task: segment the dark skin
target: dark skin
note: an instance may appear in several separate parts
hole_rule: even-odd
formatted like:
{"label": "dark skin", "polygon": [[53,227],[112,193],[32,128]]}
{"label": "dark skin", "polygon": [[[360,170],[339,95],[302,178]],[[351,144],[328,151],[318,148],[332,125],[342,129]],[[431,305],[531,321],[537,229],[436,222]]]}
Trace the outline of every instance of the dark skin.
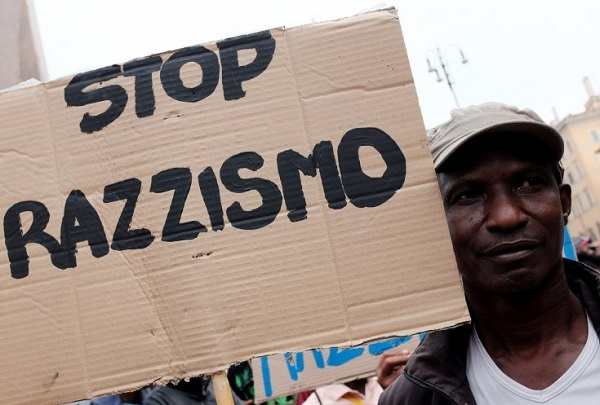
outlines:
{"label": "dark skin", "polygon": [[500,134],[472,140],[438,170],[438,178],[455,253],[474,325],[488,353],[503,372],[517,382],[532,389],[544,389],[551,385],[572,365],[585,345],[587,337],[587,323],[584,307],[568,287],[562,260],[563,228],[567,221],[571,205],[571,186],[557,182],[552,166],[540,146],[509,134]]}
{"label": "dark skin", "polygon": [[376,371],[377,380],[381,387],[385,389],[402,373],[410,356],[410,352],[407,350],[390,350],[383,353],[379,359]]}

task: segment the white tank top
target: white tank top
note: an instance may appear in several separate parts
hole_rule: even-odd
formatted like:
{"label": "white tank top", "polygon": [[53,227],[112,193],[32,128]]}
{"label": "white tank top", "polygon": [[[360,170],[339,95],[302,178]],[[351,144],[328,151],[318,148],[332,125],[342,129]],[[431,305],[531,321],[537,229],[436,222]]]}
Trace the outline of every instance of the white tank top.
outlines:
{"label": "white tank top", "polygon": [[582,351],[571,366],[560,378],[547,388],[540,390],[530,389],[514,381],[500,370],[488,354],[480,340],[474,328],[470,338],[467,354],[467,377],[472,391],[478,405],[495,404],[525,405],[529,404],[563,405],[579,405],[600,404],[600,343],[591,321],[588,316],[588,335],[586,343]]}

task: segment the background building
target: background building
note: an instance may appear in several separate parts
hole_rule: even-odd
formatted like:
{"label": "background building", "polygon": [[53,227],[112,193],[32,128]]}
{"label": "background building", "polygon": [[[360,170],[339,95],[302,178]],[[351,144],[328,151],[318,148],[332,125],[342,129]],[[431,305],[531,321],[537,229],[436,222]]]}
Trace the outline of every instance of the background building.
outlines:
{"label": "background building", "polygon": [[1,0],[0,6],[0,89],[4,89],[15,85],[23,81],[33,78],[42,81],[46,81],[47,77],[45,65],[38,33],[38,28],[32,2],[28,0]]}
{"label": "background building", "polygon": [[600,97],[595,92],[588,78],[584,78],[584,84],[589,98],[585,105],[585,111],[578,114],[572,114],[557,122],[552,123],[561,134],[565,142],[565,153],[563,159],[563,164],[565,168],[565,182],[571,184],[573,205],[568,227],[572,236],[588,236],[595,240],[600,238],[600,182]]}

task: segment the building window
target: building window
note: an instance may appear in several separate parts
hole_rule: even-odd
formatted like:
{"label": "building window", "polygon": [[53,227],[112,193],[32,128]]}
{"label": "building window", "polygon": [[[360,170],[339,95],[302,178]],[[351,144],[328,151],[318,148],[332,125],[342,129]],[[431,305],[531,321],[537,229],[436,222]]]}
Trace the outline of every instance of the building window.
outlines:
{"label": "building window", "polygon": [[568,139],[563,138],[565,146],[563,159],[564,158],[569,157],[573,150],[571,143]]}
{"label": "building window", "polygon": [[586,207],[585,207],[580,195],[577,195],[575,196],[576,206],[580,214],[582,214],[586,211]]}
{"label": "building window", "polygon": [[584,194],[587,200],[588,205],[586,206],[591,207],[595,206],[595,200],[592,194],[589,189],[585,188],[583,191]]}
{"label": "building window", "polygon": [[575,168],[576,176],[577,180],[581,179],[585,176],[584,175],[583,171],[580,165],[576,160],[573,164],[574,170]]}
{"label": "building window", "polygon": [[590,134],[592,142],[596,143],[600,143],[600,135],[597,129],[596,130],[595,128],[590,130]]}
{"label": "building window", "polygon": [[572,153],[573,151],[573,149],[571,143],[569,139],[564,139],[566,147],[566,151],[567,149],[568,153]]}

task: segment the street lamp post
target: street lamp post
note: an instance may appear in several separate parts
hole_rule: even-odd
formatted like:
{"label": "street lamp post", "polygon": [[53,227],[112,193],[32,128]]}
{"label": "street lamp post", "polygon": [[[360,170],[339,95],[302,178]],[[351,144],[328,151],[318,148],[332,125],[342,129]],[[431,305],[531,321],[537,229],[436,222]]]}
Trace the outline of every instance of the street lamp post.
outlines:
{"label": "street lamp post", "polygon": [[[448,86],[454,98],[457,108],[460,108],[459,102],[454,89],[452,80],[451,79],[447,68],[447,64],[438,46],[436,56],[440,66],[444,74],[445,79]],[[440,82],[444,80],[440,76],[438,69],[434,65],[433,66],[428,56],[427,58],[428,70],[429,73],[435,73],[437,82]],[[461,58],[462,65],[468,62],[463,53],[459,47],[459,51]]]}

